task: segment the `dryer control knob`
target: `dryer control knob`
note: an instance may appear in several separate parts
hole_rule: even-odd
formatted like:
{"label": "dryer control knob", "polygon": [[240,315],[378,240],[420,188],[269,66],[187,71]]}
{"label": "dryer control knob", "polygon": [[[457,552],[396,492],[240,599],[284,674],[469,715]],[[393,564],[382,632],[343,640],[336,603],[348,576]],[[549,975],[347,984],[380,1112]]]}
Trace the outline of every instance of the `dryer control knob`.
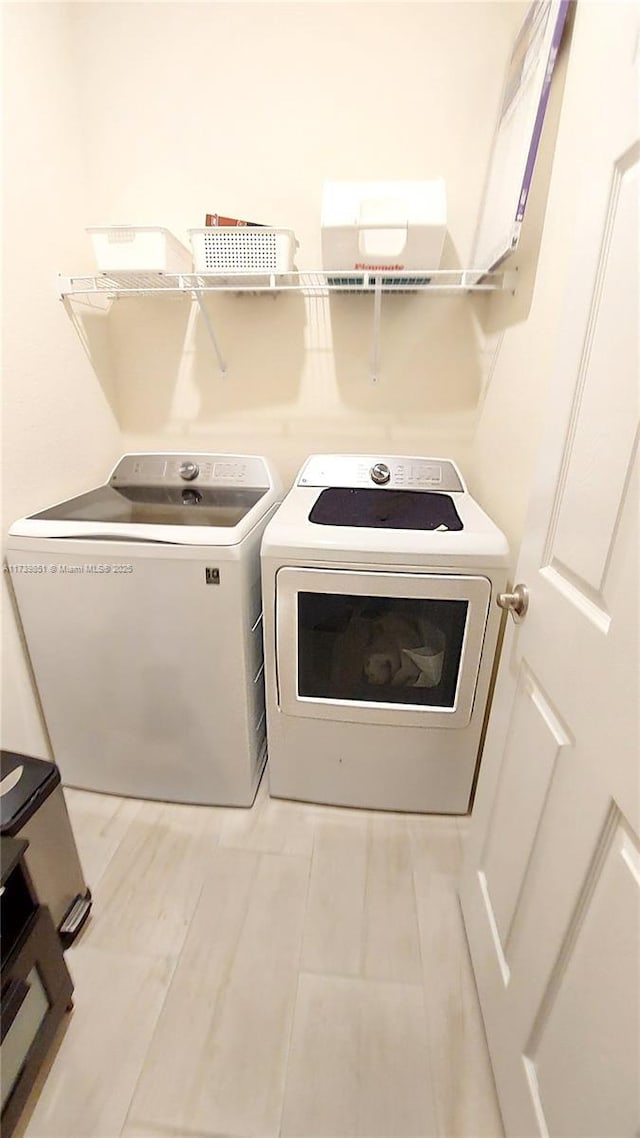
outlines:
{"label": "dryer control knob", "polygon": [[371,479],[377,484],[382,485],[389,482],[391,475],[389,467],[383,463],[377,463],[372,466],[370,473]]}
{"label": "dryer control knob", "polygon": [[181,478],[187,481],[190,481],[196,478],[199,473],[199,465],[190,461],[185,461],[180,464],[178,472]]}

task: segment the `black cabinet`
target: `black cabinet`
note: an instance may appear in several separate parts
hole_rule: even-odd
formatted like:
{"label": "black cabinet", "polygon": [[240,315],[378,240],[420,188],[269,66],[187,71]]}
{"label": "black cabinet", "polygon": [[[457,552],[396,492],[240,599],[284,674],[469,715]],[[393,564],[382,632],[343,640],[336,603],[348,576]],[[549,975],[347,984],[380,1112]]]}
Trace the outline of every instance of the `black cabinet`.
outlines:
{"label": "black cabinet", "polygon": [[61,1019],[72,1006],[73,985],[63,957],[62,949],[48,908],[39,904],[24,859],[27,841],[3,837],[0,841],[1,862],[0,931],[1,975],[0,1024],[0,1076],[2,1105],[1,1122],[3,1138],[10,1138]]}

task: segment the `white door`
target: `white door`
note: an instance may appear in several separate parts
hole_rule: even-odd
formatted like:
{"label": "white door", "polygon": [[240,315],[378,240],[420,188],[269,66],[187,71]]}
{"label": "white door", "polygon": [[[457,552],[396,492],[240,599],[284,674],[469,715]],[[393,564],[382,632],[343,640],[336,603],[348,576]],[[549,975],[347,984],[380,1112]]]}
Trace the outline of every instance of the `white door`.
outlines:
{"label": "white door", "polygon": [[638,221],[640,149],[638,107],[638,8],[631,5],[579,3],[572,51],[579,52],[592,86],[584,90],[585,142],[584,179],[576,188],[575,249],[547,424],[516,580],[530,591],[529,611],[519,625],[509,621],[461,887],[461,900],[506,1130],[512,1136],[628,1138],[638,1133],[640,1006],[640,913],[638,611]]}

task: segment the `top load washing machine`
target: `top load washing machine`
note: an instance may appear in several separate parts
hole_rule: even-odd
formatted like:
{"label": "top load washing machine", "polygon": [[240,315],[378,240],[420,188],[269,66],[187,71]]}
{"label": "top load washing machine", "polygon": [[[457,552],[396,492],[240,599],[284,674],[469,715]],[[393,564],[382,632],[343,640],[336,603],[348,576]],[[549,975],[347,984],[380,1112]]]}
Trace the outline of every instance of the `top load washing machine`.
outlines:
{"label": "top load washing machine", "polygon": [[462,814],[470,807],[501,617],[494,600],[506,584],[509,553],[506,538],[471,497],[454,462],[439,459],[340,455],[311,456],[263,536],[262,561],[270,793],[275,796],[349,806],[408,811]]}
{"label": "top load washing machine", "polygon": [[252,803],[266,756],[259,548],[264,528],[281,498],[279,481],[264,458],[217,454],[129,454],[119,461],[105,485],[16,522],[9,531],[7,561],[53,752],[66,785],[116,794],[183,802],[247,806]]}

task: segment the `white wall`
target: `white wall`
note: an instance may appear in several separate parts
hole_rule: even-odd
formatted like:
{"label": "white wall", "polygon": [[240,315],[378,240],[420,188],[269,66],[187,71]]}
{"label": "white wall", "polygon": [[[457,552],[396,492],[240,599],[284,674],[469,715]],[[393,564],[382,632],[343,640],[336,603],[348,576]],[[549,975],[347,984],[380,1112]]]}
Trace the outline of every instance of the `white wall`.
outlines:
{"label": "white wall", "polygon": [[[2,523],[4,532],[12,519],[100,480],[120,449],[120,432],[109,401],[55,292],[56,273],[82,254],[82,220],[86,214],[84,154],[79,135],[77,90],[71,54],[70,7],[21,3],[3,5],[3,78],[5,88],[3,134],[4,197],[3,204],[3,344]],[[4,573],[2,588],[2,746],[45,756],[47,746],[35,703]]]}
{"label": "white wall", "polygon": [[[320,208],[323,179],[427,178],[443,174],[448,185],[449,235],[444,258],[449,266],[468,263],[506,58],[523,7],[514,3],[240,3],[78,4],[73,13],[84,150],[88,165],[90,211],[81,222],[163,223],[187,242],[187,228],[203,225],[206,212],[218,211],[296,230],[299,268],[320,268]],[[191,321],[188,301],[143,299],[115,305],[108,321],[116,366],[114,402],[127,446],[265,451],[289,480],[309,451],[328,449],[452,454],[466,464],[482,378],[478,317],[466,300],[393,296],[382,306],[382,378],[375,388],[370,381],[372,297],[304,301],[301,297],[212,297],[207,301],[230,372],[222,381],[200,318]],[[75,272],[92,264],[88,241],[84,261],[67,269]]]}

